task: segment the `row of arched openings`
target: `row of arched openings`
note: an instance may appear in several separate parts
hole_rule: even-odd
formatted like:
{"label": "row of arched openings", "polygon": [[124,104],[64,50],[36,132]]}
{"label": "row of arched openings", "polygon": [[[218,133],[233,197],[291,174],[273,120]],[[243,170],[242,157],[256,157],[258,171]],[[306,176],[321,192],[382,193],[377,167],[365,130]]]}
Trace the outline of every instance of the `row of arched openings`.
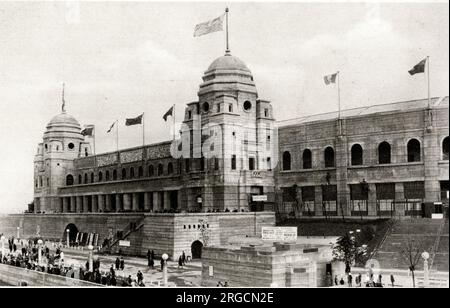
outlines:
{"label": "row of arched openings", "polygon": [[[407,162],[421,162],[421,143],[416,139],[410,139],[407,144]],[[392,155],[391,145],[386,141],[384,141],[379,144],[377,149],[378,161],[379,164],[390,164]],[[360,144],[355,144],[351,147],[350,156],[350,162],[352,166],[362,165],[364,164],[363,155],[364,150]],[[335,166],[335,154],[333,148],[329,146],[324,151],[324,167],[326,168]],[[302,155],[303,169],[312,169],[312,155],[311,150],[305,149]],[[291,170],[292,159],[290,151],[285,151],[282,156],[283,170]],[[449,160],[449,138],[447,135],[442,142],[442,160]]]}
{"label": "row of arched openings", "polygon": [[[166,172],[163,164],[161,163],[156,166],[156,168],[152,165],[148,165],[146,176],[149,177],[157,176],[170,175],[174,173],[174,167],[172,162],[168,162],[166,169]],[[133,167],[128,168],[122,168],[120,176],[121,180],[140,178],[144,177],[144,168],[140,165],[137,170]],[[105,172],[99,171],[97,177],[97,182],[107,181],[114,180],[112,181],[118,180],[118,172],[115,168],[111,173],[110,170],[106,170]],[[89,173],[91,174],[86,173],[78,175],[78,184],[86,184],[95,182],[95,176],[94,172]],[[66,186],[74,185],[74,176],[70,174],[66,176]]]}

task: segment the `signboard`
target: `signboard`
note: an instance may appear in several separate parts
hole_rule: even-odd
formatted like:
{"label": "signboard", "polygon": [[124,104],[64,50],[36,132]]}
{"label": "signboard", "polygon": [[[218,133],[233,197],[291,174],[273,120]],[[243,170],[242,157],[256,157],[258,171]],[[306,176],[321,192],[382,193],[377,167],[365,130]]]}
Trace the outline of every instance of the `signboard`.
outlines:
{"label": "signboard", "polygon": [[443,214],[436,213],[432,213],[432,217],[430,218],[435,219],[442,219],[444,218]]}
{"label": "signboard", "polygon": [[253,195],[252,197],[252,201],[257,202],[267,202],[267,195]]}
{"label": "signboard", "polygon": [[119,240],[119,246],[131,247],[130,246],[130,241],[123,240]]}
{"label": "signboard", "polygon": [[297,240],[297,227],[262,227],[262,239],[264,240],[273,241],[294,242]]}
{"label": "signboard", "polygon": [[198,197],[197,199],[197,203],[202,203],[202,197]]}
{"label": "signboard", "polygon": [[212,277],[214,276],[214,273],[213,266],[209,266],[209,276]]}

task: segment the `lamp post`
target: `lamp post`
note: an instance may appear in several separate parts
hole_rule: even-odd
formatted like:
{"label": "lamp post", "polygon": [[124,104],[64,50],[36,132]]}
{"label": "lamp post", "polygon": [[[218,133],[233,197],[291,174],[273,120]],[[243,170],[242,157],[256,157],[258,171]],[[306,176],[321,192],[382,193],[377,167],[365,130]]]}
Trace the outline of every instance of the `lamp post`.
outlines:
{"label": "lamp post", "polygon": [[20,239],[20,228],[18,225],[17,230],[17,239]]}
{"label": "lamp post", "polygon": [[421,254],[421,256],[424,260],[424,279],[423,283],[424,287],[428,287],[429,285],[429,270],[428,265],[429,253],[425,251]]}
{"label": "lamp post", "polygon": [[6,240],[5,236],[2,235],[0,239],[1,243],[1,248],[2,258],[4,257],[5,253],[5,240]]}
{"label": "lamp post", "polygon": [[169,256],[165,253],[162,255],[163,263],[163,285],[166,286],[167,286],[168,282],[167,271],[167,263],[166,263]]}
{"label": "lamp post", "polygon": [[68,249],[70,246],[70,229],[66,229],[67,244]]}
{"label": "lamp post", "polygon": [[42,262],[42,246],[43,242],[42,239],[39,239],[37,243],[38,243],[38,265],[41,266]]}

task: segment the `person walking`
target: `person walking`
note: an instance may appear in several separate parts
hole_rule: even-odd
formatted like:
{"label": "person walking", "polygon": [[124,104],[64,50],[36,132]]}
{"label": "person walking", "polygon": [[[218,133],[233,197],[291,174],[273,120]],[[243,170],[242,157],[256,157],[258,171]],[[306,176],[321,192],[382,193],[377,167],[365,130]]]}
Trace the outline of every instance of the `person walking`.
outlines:
{"label": "person walking", "polygon": [[394,287],[395,281],[393,274],[390,275],[391,286]]}
{"label": "person walking", "polygon": [[337,275],[335,275],[334,282],[337,287],[338,284],[338,279]]}
{"label": "person walking", "polygon": [[184,250],[182,253],[182,262],[184,266],[186,262],[186,256]]}
{"label": "person walking", "polygon": [[115,261],[115,266],[116,270],[119,270],[120,266],[120,260],[118,256]]}
{"label": "person walking", "polygon": [[348,287],[352,287],[352,282],[353,278],[351,273],[349,273],[347,278],[348,286]]}
{"label": "person walking", "polygon": [[143,281],[144,278],[142,273],[139,269],[137,275],[137,282],[139,286]]}
{"label": "person walking", "polygon": [[377,283],[379,287],[382,287],[383,286],[382,281],[382,277],[381,272],[378,276],[378,280]]}
{"label": "person walking", "polygon": [[183,268],[183,259],[181,255],[178,260],[178,268],[181,268],[179,267]]}
{"label": "person walking", "polygon": [[123,257],[121,257],[120,262],[120,269],[123,271],[124,270],[125,262]]}

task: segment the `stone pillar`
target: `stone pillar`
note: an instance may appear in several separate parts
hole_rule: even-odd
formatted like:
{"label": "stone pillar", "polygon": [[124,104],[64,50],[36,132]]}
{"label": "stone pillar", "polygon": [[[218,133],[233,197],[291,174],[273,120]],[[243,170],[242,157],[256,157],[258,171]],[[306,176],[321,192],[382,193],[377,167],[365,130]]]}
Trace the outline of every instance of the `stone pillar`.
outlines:
{"label": "stone pillar", "polygon": [[62,198],[63,204],[63,210],[62,212],[66,213],[70,211],[69,202],[69,197],[64,197]]}
{"label": "stone pillar", "polygon": [[125,193],[124,195],[123,193],[123,209],[124,211],[128,211],[131,210],[131,195],[129,193]]}
{"label": "stone pillar", "polygon": [[92,195],[92,212],[96,213],[97,211],[98,213],[98,196],[96,195]]}
{"label": "stone pillar", "polygon": [[100,212],[104,212],[105,210],[105,200],[104,195],[98,195],[98,202],[97,200],[98,206],[98,211]]}
{"label": "stone pillar", "polygon": [[78,213],[83,212],[83,200],[82,196],[76,196],[76,212]]}
{"label": "stone pillar", "polygon": [[347,184],[348,178],[347,168],[348,164],[348,159],[347,138],[345,132],[345,120],[337,120],[336,123],[336,137],[335,158],[336,172],[337,194],[337,212],[339,216],[342,216],[342,210],[344,215],[351,215],[351,211],[349,202],[348,198],[349,194],[349,188]]}
{"label": "stone pillar", "polygon": [[168,191],[164,191],[164,210],[170,210],[170,192]]}
{"label": "stone pillar", "polygon": [[87,195],[83,196],[83,212],[86,213],[88,212],[88,208],[89,200],[88,201],[89,196],[85,196]]}
{"label": "stone pillar", "polygon": [[118,212],[124,209],[123,207],[123,203],[122,200],[123,200],[122,196],[125,196],[121,194],[117,194],[115,195],[116,201],[116,210],[114,211]]}
{"label": "stone pillar", "polygon": [[368,202],[367,200],[368,206],[368,216],[376,216],[378,215],[377,211],[376,198],[376,184],[374,183],[369,183]]}
{"label": "stone pillar", "polygon": [[133,193],[132,195],[131,193],[132,199],[132,210],[134,211],[138,211],[139,209],[139,194],[137,193]]}
{"label": "stone pillar", "polygon": [[[405,200],[404,191],[404,186],[402,182],[398,183],[395,183],[395,201],[403,201]],[[401,205],[397,203],[395,205],[395,215],[398,216],[403,217],[405,214],[405,209],[404,205]]]}
{"label": "stone pillar", "polygon": [[76,212],[76,198],[75,196],[71,196],[70,199],[70,212]]}
{"label": "stone pillar", "polygon": [[323,216],[323,203],[322,189],[321,185],[316,185],[315,188],[315,199],[314,208],[315,216]]}
{"label": "stone pillar", "polygon": [[111,199],[112,195],[107,194],[104,196],[105,200],[105,207],[107,212],[110,212],[112,208],[111,205]]}
{"label": "stone pillar", "polygon": [[153,210],[156,211],[161,211],[161,207],[160,192],[153,192]]}
{"label": "stone pillar", "polygon": [[179,211],[182,207],[181,196],[181,190],[178,190],[177,193],[177,208]]}
{"label": "stone pillar", "polygon": [[429,109],[431,110],[425,110],[425,120],[424,127],[425,125],[424,139],[421,145],[421,159],[424,163],[424,169],[425,177],[424,175],[425,202],[429,203],[436,202],[440,200],[439,166],[438,163],[441,157],[441,152],[440,143],[434,122],[436,117],[435,110]]}
{"label": "stone pillar", "polygon": [[144,210],[146,211],[150,211],[151,209],[151,193],[147,192],[145,192],[144,195]]}

